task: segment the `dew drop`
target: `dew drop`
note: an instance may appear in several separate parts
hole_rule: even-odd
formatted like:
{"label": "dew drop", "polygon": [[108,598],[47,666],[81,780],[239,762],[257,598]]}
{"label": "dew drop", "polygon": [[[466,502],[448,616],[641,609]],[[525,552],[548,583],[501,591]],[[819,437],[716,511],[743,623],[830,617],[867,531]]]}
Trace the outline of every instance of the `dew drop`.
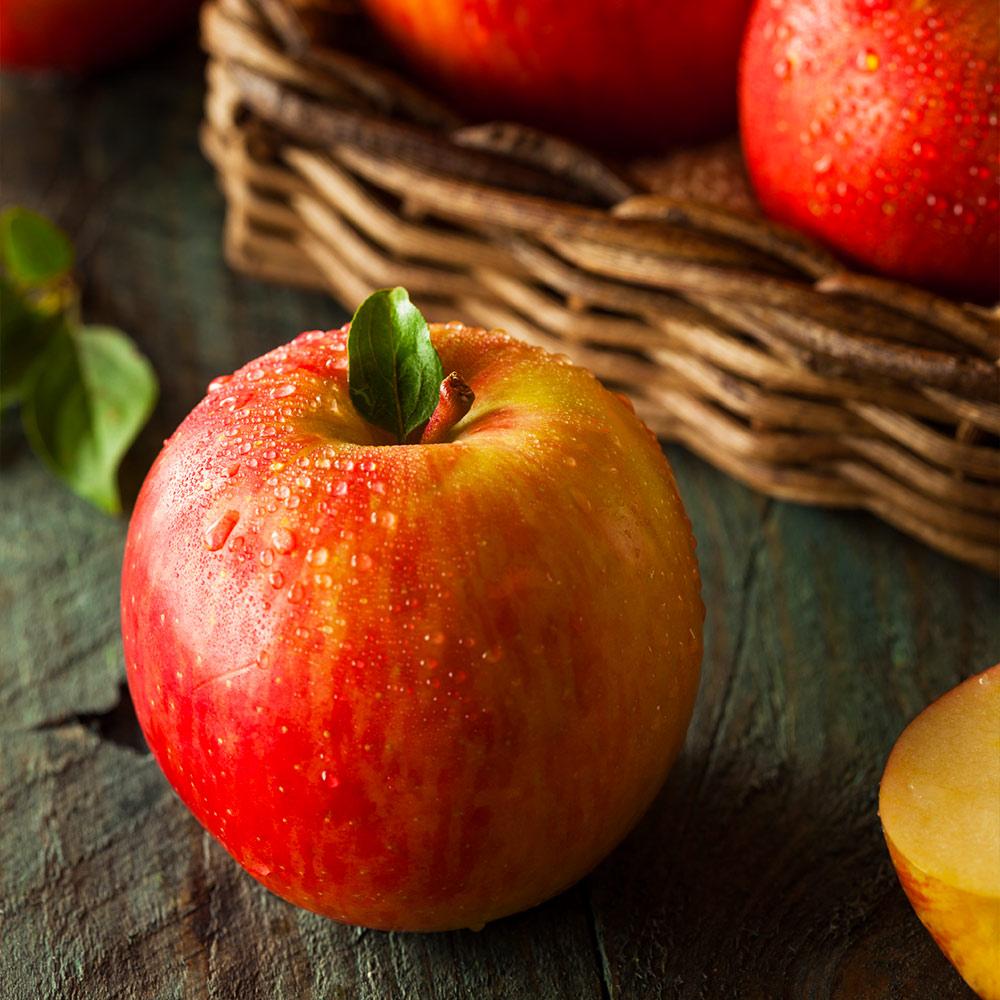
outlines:
{"label": "dew drop", "polygon": [[285,398],[295,393],[295,386],[291,384],[283,384],[271,390],[270,395],[274,398]]}
{"label": "dew drop", "polygon": [[294,604],[301,602],[304,596],[304,591],[302,585],[296,581],[289,589],[287,593],[287,598],[289,602]]}
{"label": "dew drop", "polygon": [[871,73],[876,71],[880,64],[879,56],[873,51],[869,49],[863,51],[858,54],[856,62],[857,67],[865,72]]}
{"label": "dew drop", "polygon": [[217,551],[223,547],[239,519],[239,513],[234,510],[227,510],[206,530],[203,539],[206,548],[210,551]]}
{"label": "dew drop", "polygon": [[214,393],[222,389],[230,380],[232,376],[225,375],[212,379],[207,388],[207,393]]}
{"label": "dew drop", "polygon": [[284,578],[280,570],[270,573],[268,578],[270,585],[275,589],[279,589],[283,586]]}
{"label": "dew drop", "polygon": [[269,548],[265,548],[261,550],[259,558],[262,565],[267,566],[272,565],[274,558],[274,552]]}
{"label": "dew drop", "polygon": [[275,550],[281,554],[287,554],[293,551],[296,544],[296,540],[294,535],[288,528],[280,527],[272,531],[271,540]]}

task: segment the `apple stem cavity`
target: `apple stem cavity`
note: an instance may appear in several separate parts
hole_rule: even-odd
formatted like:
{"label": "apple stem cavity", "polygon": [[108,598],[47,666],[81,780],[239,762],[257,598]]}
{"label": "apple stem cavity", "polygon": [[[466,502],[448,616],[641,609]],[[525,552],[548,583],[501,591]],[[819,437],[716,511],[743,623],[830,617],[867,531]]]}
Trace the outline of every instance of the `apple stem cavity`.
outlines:
{"label": "apple stem cavity", "polygon": [[457,372],[452,372],[440,383],[439,400],[420,438],[419,444],[440,443],[448,439],[448,435],[456,423],[462,419],[470,410],[475,398],[474,393]]}

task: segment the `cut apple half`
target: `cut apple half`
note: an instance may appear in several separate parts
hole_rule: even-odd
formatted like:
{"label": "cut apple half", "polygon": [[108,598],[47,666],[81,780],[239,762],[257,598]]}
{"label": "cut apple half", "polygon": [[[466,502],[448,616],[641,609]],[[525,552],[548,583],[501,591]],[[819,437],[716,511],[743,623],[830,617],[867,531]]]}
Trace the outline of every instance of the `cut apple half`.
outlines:
{"label": "cut apple half", "polygon": [[902,733],[891,752],[881,783],[879,811],[887,846],[904,890],[921,921],[968,984],[985,1000],[1000,1000],[1000,663],[952,689],[921,712]]}

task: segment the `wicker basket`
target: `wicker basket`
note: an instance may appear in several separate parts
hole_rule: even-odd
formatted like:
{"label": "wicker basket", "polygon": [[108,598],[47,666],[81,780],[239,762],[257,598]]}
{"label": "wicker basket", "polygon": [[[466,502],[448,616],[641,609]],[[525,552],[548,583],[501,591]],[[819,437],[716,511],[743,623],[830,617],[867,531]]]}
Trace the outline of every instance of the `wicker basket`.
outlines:
{"label": "wicker basket", "polygon": [[994,573],[1000,572],[999,314],[851,271],[810,241],[759,218],[748,194],[734,143],[663,160],[610,166],[578,147],[512,123],[465,126],[451,111],[395,74],[351,0],[217,0],[203,8],[203,39],[210,56],[203,146],[218,172],[228,203],[225,243],[228,260],[242,272],[280,282],[329,289],[349,310],[375,287],[404,284],[429,316],[497,326],[575,359],[632,396],[638,412],[660,436],[682,443],[731,475],[772,496],[818,505],[865,508],[938,550]]}

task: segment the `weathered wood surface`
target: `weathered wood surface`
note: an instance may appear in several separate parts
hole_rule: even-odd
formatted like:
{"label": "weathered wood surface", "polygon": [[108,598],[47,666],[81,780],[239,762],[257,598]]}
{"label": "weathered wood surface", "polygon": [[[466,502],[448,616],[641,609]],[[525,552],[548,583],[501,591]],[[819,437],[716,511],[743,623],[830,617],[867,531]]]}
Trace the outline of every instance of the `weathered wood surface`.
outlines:
{"label": "weathered wood surface", "polygon": [[[118,567],[125,528],[67,495],[30,456],[14,422],[5,419],[0,450],[0,992],[3,998],[430,998],[956,998],[970,995],[919,925],[894,880],[875,813],[878,777],[894,737],[927,700],[1000,657],[1000,599],[995,581],[930,553],[868,516],[815,511],[763,500],[681,452],[670,453],[699,539],[708,620],[703,686],[687,747],[667,786],[636,832],[581,885],[535,911],[491,925],[479,934],[393,935],[347,928],[298,911],[269,895],[234,865],[173,796],[137,737],[126,695],[117,630]],[[2,200],[44,209],[68,227],[78,242],[89,317],[119,324],[138,338],[161,374],[164,398],[124,472],[132,494],[158,446],[211,380],[302,329],[339,324],[344,318],[328,299],[253,284],[230,273],[219,258],[223,206],[196,145],[202,69],[188,42],[136,67],[79,86],[4,80],[0,104]]]}

